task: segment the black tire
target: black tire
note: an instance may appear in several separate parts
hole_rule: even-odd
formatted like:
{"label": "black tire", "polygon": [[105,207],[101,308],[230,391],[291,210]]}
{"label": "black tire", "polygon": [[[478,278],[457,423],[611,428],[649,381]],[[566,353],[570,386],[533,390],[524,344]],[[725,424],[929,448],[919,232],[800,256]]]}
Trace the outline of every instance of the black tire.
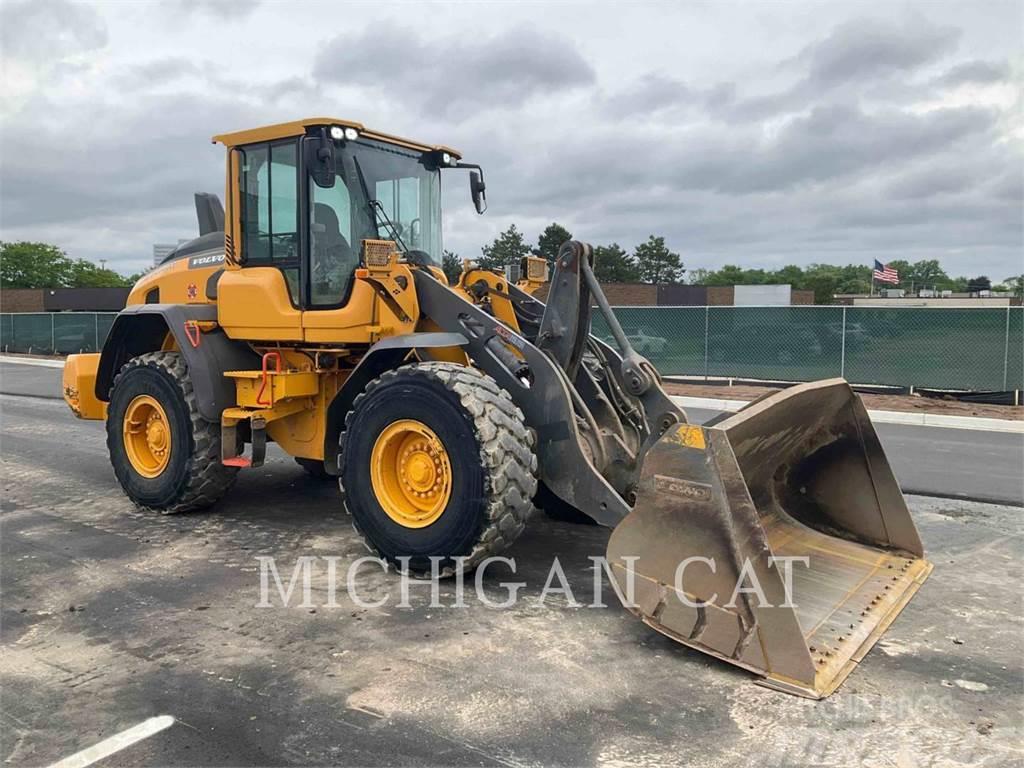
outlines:
{"label": "black tire", "polygon": [[295,457],[296,463],[304,469],[309,476],[318,480],[330,480],[334,478],[326,471],[322,460]]}
{"label": "black tire", "polygon": [[[409,574],[419,577],[431,576],[430,556],[445,558],[439,564],[440,575],[451,576],[459,569],[469,572],[484,559],[502,551],[520,535],[533,509],[537,469],[532,433],[526,426],[522,412],[494,380],[475,369],[451,363],[429,362],[405,366],[388,372],[371,382],[355,401],[341,437],[339,458],[340,482],[346,511],[352,516],[354,526],[379,556],[401,568],[398,557],[409,556]],[[451,496],[439,518],[423,528],[408,528],[389,518],[374,494],[370,473],[371,456],[376,439],[387,426],[401,419],[415,419],[430,428],[442,443],[452,468]]]}
{"label": "black tire", "polygon": [[[130,499],[139,507],[168,514],[194,511],[209,507],[225,494],[236,478],[237,469],[221,464],[220,425],[207,421],[200,415],[186,364],[178,352],[152,352],[134,358],[121,368],[112,387],[106,424],[108,448],[116,477]],[[171,433],[171,448],[167,466],[158,476],[149,479],[136,471],[127,455],[122,436],[124,416],[129,404],[140,395],[148,395],[157,400],[166,413]]]}

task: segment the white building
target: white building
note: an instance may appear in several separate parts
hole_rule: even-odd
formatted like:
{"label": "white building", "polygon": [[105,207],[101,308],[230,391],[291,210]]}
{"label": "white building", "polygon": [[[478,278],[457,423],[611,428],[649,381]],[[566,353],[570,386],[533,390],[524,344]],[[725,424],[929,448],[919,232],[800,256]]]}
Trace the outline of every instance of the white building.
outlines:
{"label": "white building", "polygon": [[153,244],[153,263],[154,267],[159,265],[167,255],[179,246],[188,240],[183,238],[178,240],[177,244]]}

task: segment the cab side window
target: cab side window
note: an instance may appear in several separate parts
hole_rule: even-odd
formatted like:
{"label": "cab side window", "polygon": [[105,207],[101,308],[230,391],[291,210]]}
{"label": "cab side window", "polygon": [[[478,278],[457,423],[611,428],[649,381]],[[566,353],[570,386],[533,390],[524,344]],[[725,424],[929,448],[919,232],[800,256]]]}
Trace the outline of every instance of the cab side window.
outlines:
{"label": "cab side window", "polygon": [[245,264],[249,266],[276,266],[284,273],[293,304],[298,304],[299,264],[298,201],[297,147],[296,141],[288,141],[245,148],[242,169],[242,205]]}

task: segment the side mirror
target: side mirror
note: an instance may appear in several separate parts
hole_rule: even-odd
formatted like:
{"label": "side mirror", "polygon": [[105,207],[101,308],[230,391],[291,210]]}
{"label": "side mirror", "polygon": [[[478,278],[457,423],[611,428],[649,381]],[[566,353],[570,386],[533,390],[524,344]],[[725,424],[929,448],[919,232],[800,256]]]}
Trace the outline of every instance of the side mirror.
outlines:
{"label": "side mirror", "polygon": [[335,185],[336,173],[336,160],[333,141],[328,137],[326,129],[322,129],[320,138],[307,137],[304,141],[304,150],[306,154],[306,163],[311,177],[316,185],[322,188],[331,188]]}
{"label": "side mirror", "polygon": [[485,189],[486,191],[486,185],[480,172],[475,170],[470,172],[470,186],[472,199],[476,210],[478,214],[483,214],[487,207]]}

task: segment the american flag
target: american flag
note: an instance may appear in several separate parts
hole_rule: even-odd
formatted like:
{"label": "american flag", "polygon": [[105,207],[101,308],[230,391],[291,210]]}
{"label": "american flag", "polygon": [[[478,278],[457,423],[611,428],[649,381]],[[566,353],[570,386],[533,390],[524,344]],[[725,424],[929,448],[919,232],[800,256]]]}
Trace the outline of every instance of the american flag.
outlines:
{"label": "american flag", "polygon": [[877,259],[874,262],[874,269],[872,275],[873,279],[883,282],[895,284],[899,284],[899,278],[897,270],[881,263]]}

